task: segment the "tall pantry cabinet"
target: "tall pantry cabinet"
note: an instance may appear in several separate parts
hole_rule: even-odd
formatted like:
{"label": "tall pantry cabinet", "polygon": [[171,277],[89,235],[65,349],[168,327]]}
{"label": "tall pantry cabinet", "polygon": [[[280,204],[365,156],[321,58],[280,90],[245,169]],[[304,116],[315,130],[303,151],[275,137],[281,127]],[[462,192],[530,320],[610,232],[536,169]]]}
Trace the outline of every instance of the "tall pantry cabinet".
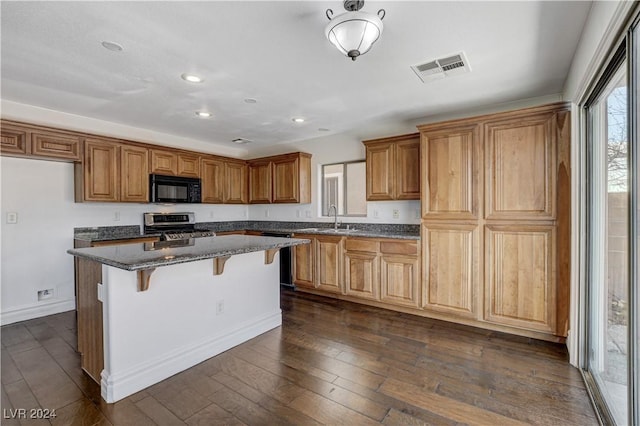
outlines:
{"label": "tall pantry cabinet", "polygon": [[569,112],[565,103],[447,122],[419,126],[421,136],[422,204],[421,234],[423,255],[423,309],[443,318],[467,319],[468,323],[506,331],[521,330],[521,334],[566,336],[568,315],[570,211],[569,162],[570,125]]}

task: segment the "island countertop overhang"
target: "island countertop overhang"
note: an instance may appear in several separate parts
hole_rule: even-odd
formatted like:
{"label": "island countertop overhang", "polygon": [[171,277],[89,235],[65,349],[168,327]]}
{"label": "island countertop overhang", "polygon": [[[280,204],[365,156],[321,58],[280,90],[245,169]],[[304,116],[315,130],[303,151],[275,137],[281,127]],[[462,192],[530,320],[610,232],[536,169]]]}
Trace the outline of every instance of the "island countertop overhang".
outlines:
{"label": "island countertop overhang", "polygon": [[66,251],[71,255],[129,271],[140,271],[165,266],[183,263],[231,256],[244,253],[271,250],[311,243],[306,239],[235,235],[195,238],[190,245],[159,248],[149,243],[145,243],[71,249]]}

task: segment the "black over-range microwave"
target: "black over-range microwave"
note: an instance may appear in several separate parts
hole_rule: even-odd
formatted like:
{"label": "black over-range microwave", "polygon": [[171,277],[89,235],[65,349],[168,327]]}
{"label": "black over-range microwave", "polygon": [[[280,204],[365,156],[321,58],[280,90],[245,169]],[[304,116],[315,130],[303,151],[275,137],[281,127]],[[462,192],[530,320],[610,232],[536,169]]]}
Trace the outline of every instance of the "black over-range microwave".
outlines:
{"label": "black over-range microwave", "polygon": [[197,178],[193,178],[169,176],[154,174],[150,174],[150,202],[155,203],[201,203],[201,179]]}

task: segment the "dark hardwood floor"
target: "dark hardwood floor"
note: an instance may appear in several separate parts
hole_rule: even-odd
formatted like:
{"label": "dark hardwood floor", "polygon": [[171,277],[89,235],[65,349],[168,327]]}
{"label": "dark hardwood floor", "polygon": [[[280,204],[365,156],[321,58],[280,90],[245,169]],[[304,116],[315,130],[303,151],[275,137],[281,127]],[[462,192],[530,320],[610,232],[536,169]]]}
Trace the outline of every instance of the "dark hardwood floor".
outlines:
{"label": "dark hardwood floor", "polygon": [[[369,424],[440,425],[467,424],[495,425],[518,424],[567,425],[593,425],[597,422],[578,370],[569,365],[564,346],[427,319],[299,293],[282,292],[283,326],[269,332],[114,404],[107,404],[101,400],[99,386],[80,370],[76,344],[75,311],[2,327],[2,425],[32,424],[75,425],[113,424],[118,425],[205,425],[234,424],[261,425]],[[15,409],[35,409],[56,409],[56,417],[51,419],[17,419]]]}

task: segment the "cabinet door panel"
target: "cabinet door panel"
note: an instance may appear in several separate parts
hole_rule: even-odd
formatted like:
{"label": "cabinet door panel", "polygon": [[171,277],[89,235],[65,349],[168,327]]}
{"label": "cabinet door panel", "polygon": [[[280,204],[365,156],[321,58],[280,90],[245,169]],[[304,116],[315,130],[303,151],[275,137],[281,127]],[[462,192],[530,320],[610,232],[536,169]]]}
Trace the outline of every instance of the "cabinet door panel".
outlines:
{"label": "cabinet door panel", "polygon": [[2,154],[27,154],[27,133],[25,130],[18,128],[14,128],[11,126],[3,123],[0,129],[0,149]]}
{"label": "cabinet door panel", "polygon": [[177,161],[177,156],[174,152],[157,150],[151,150],[151,173],[159,174],[164,175],[177,175],[178,168]]}
{"label": "cabinet door panel", "polygon": [[413,140],[401,142],[397,142],[395,147],[396,153],[396,199],[401,200],[420,200],[420,139],[418,137]]}
{"label": "cabinet door panel", "polygon": [[345,291],[347,295],[356,296],[362,298],[379,300],[379,286],[378,259],[377,254],[370,253],[350,252],[345,252]]}
{"label": "cabinet door panel", "polygon": [[488,219],[551,219],[555,217],[555,154],[554,115],[547,114],[525,119],[521,118],[487,124],[485,128],[486,160],[486,214]]}
{"label": "cabinet door panel", "polygon": [[316,251],[318,283],[317,284],[318,289],[336,293],[342,293],[342,288],[341,284],[342,268],[341,264],[342,258],[342,237],[336,237],[318,236],[316,240]]}
{"label": "cabinet door panel", "polygon": [[555,227],[549,226],[504,225],[506,226],[486,226],[486,269],[485,320],[496,323],[554,333],[556,312],[555,305],[556,296],[555,273]]}
{"label": "cabinet door panel", "polygon": [[258,204],[271,203],[272,197],[272,162],[256,162],[249,164],[249,203]]}
{"label": "cabinet door panel", "polygon": [[83,176],[84,182],[84,201],[112,201],[114,202],[119,200],[118,179],[118,144],[92,139],[85,140],[85,152],[84,163],[86,168]]}
{"label": "cabinet door panel", "polygon": [[395,163],[393,152],[393,143],[386,143],[384,144],[374,144],[366,146],[366,197],[368,201],[383,200],[391,200],[395,198],[394,189]]}
{"label": "cabinet door panel", "polygon": [[225,180],[224,203],[231,204],[248,204],[248,168],[245,163],[225,162]]}
{"label": "cabinet door panel", "polygon": [[310,244],[298,245],[293,247],[294,262],[293,263],[293,279],[295,284],[303,287],[316,288],[316,282],[314,279],[315,247],[315,236],[311,235],[295,234],[295,238],[299,238],[312,240]]}
{"label": "cabinet door panel", "polygon": [[297,203],[299,200],[299,167],[298,158],[288,159],[273,162],[273,203]]}
{"label": "cabinet door panel", "polygon": [[32,144],[32,154],[38,156],[76,161],[80,161],[80,137],[71,135],[45,132],[34,132],[31,134]]}
{"label": "cabinet door panel", "polygon": [[423,218],[430,219],[474,219],[478,217],[478,177],[479,170],[478,163],[479,156],[478,125],[422,133],[423,178],[422,210]]}
{"label": "cabinet door panel", "polygon": [[225,173],[223,160],[204,158],[202,162],[201,170],[202,174],[201,180],[202,186],[202,203],[223,203],[224,199]]}
{"label": "cabinet door panel", "polygon": [[418,307],[419,303],[418,288],[418,258],[414,256],[383,255],[380,260],[381,272],[381,299],[386,302],[398,305],[414,307]]}
{"label": "cabinet door panel", "polygon": [[480,273],[479,268],[479,248],[478,227],[474,225],[444,224],[422,226],[423,257],[423,307],[430,310],[455,314],[457,316],[473,318],[477,317],[477,291]]}
{"label": "cabinet door panel", "polygon": [[148,149],[139,147],[122,145],[120,149],[121,166],[120,171],[120,182],[121,194],[120,201],[127,202],[149,202],[149,175],[148,171],[149,159]]}
{"label": "cabinet door panel", "polygon": [[177,174],[178,176],[198,178],[200,177],[200,156],[195,155],[183,154],[178,154],[177,159]]}

